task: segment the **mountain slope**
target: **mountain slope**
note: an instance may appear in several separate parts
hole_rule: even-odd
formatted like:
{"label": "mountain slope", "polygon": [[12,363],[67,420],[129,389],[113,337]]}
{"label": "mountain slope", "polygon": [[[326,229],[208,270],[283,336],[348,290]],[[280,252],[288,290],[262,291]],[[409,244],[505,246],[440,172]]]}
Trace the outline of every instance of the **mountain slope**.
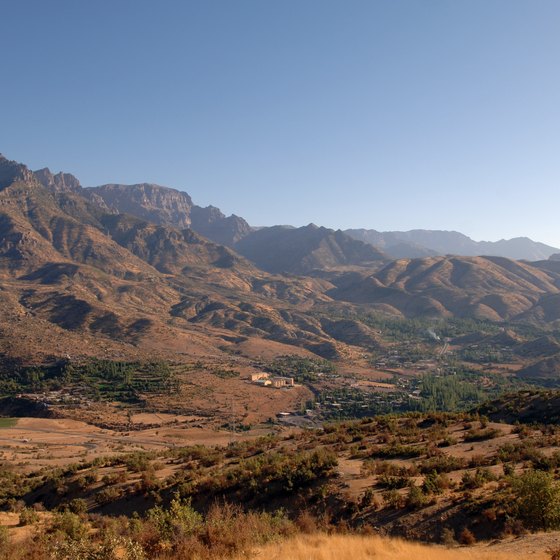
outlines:
{"label": "mountain slope", "polygon": [[191,198],[187,193],[174,189],[153,184],[144,183],[132,185],[111,184],[85,189],[90,195],[94,195],[103,200],[107,207],[118,213],[124,213],[161,226],[168,226],[179,229],[191,228],[205,237],[219,244],[230,246],[252,230],[245,220],[235,215],[227,217],[217,208],[211,206],[204,208],[194,205]]}
{"label": "mountain slope", "polygon": [[384,254],[370,245],[353,239],[340,231],[336,231],[312,224],[299,228],[294,228],[279,226],[259,229],[244,237],[234,246],[235,250],[268,272],[283,272],[295,274],[305,274],[317,269],[322,270],[351,265],[366,266],[376,265],[385,258]]}
{"label": "mountain slope", "polygon": [[[35,356],[96,355],[137,356],[141,354],[171,356],[179,349],[188,348],[189,354],[221,355],[222,347],[253,339],[268,339],[286,346],[284,353],[290,353],[290,346],[306,348],[325,356],[336,357],[346,344],[322,329],[320,323],[305,316],[305,311],[318,302],[329,300],[323,293],[333,285],[318,279],[296,280],[270,275],[257,269],[230,249],[207,240],[189,228],[181,229],[155,224],[126,214],[108,213],[105,198],[102,205],[70,175],[53,175],[46,169],[35,175],[22,165],[0,159],[0,170],[3,186],[0,192],[0,311],[5,320],[0,331],[0,356],[27,359]],[[166,205],[164,209],[168,213],[174,208]]]}
{"label": "mountain slope", "polygon": [[496,257],[433,257],[426,259],[404,259],[392,262],[374,274],[366,276],[346,277],[340,282],[333,280],[338,287],[328,293],[332,298],[363,304],[371,304],[410,317],[423,315],[444,316],[474,317],[492,320],[514,319],[542,304],[549,298],[556,298],[560,293],[557,274],[534,267],[529,264]]}

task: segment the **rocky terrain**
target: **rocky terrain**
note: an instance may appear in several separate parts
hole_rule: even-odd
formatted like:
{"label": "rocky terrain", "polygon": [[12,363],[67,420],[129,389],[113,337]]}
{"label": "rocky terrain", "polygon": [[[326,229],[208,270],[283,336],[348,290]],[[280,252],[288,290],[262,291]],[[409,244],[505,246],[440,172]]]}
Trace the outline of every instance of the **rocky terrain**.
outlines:
{"label": "rocky terrain", "polygon": [[[525,488],[536,484],[560,502],[559,471],[558,390],[560,383],[560,262],[543,254],[541,260],[530,262],[498,256],[448,256],[410,240],[391,239],[381,250],[366,240],[319,226],[252,228],[243,219],[194,205],[188,194],[150,184],[84,189],[73,175],[29,170],[27,166],[0,158],[0,410],[1,503],[18,522],[0,540],[0,558],[26,558],[35,545],[23,528],[30,526],[42,540],[40,551],[66,559],[107,552],[106,558],[209,558],[283,554],[293,546],[308,547],[307,538],[325,539],[324,532],[353,532],[345,547],[367,530],[379,533],[369,544],[380,554],[397,546],[388,537],[397,536],[457,546],[559,526],[555,516],[534,518]],[[544,559],[555,544],[551,536],[522,546]],[[510,554],[512,549],[476,545],[476,556]],[[409,243],[418,258],[392,258],[391,252],[406,251]],[[454,551],[431,548],[448,558]]]}
{"label": "rocky terrain", "polygon": [[[5,357],[28,360],[80,355],[128,355],[146,352],[171,357],[186,350],[192,355],[218,356],[263,340],[279,343],[279,353],[290,353],[289,347],[302,348],[327,358],[351,357],[357,348],[371,348],[379,343],[360,318],[364,313],[383,313],[393,317],[466,318],[494,321],[519,321],[552,326],[560,319],[560,269],[554,259],[530,263],[499,257],[454,257],[438,256],[392,260],[380,250],[343,232],[312,225],[300,228],[278,227],[251,229],[245,221],[232,215],[227,219],[217,208],[198,208],[186,193],[154,185],[111,185],[85,190],[74,176],[64,173],[52,174],[47,168],[33,173],[22,164],[0,159],[0,273],[2,280],[0,303],[4,315],[0,351]],[[534,360],[551,357],[533,352]]]}

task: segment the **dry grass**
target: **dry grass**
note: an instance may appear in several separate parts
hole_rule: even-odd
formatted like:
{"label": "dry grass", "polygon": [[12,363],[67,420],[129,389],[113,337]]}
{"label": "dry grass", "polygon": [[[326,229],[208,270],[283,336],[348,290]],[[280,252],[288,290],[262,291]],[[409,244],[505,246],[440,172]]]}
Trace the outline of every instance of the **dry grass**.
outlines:
{"label": "dry grass", "polygon": [[[468,548],[449,549],[437,546],[431,546],[374,536],[336,535],[332,536],[322,535],[301,535],[289,540],[268,545],[256,550],[251,559],[280,560],[386,560],[510,560],[514,558],[522,559],[524,555],[514,556],[510,553],[502,553],[479,546]],[[538,553],[531,556],[534,560],[543,560],[550,557],[543,552],[542,555]]]}

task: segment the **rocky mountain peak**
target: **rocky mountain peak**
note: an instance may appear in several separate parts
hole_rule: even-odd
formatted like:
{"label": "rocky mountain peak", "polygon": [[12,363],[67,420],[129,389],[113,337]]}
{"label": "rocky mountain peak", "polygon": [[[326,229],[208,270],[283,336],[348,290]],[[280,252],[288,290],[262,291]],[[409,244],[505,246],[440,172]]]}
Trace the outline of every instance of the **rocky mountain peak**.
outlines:
{"label": "rocky mountain peak", "polygon": [[252,231],[251,226],[241,217],[234,215],[227,217],[217,208],[213,206],[209,206],[204,208],[194,205],[191,210],[191,227],[197,232],[213,241],[230,247],[247,235]]}
{"label": "rocky mountain peak", "polygon": [[181,229],[189,227],[191,223],[190,215],[193,204],[191,198],[187,193],[166,187],[147,183],[130,185],[110,184],[87,189],[88,192],[98,195],[104,200],[108,207],[112,208],[120,213],[126,213],[159,225],[168,225]]}
{"label": "rocky mountain peak", "polygon": [[0,153],[0,190],[5,188],[17,181],[31,181],[33,178],[33,173],[24,165],[14,161],[9,160]]}
{"label": "rocky mountain peak", "polygon": [[54,192],[78,192],[82,189],[79,180],[71,174],[62,172],[55,174],[52,173],[49,168],[44,168],[34,172],[35,176],[43,186]]}

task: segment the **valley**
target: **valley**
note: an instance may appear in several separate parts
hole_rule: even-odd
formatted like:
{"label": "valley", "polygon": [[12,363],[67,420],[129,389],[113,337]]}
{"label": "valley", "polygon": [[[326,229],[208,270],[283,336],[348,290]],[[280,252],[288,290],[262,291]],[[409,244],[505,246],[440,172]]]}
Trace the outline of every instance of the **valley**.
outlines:
{"label": "valley", "polygon": [[[560,267],[552,248],[528,241],[482,246],[443,232],[377,237],[314,226],[252,228],[242,217],[225,215],[216,207],[197,207],[187,193],[148,183],[83,188],[73,175],[31,169],[0,157],[0,470],[2,515],[21,516],[18,528],[10,524],[2,545],[6,557],[19,558],[10,536],[22,535],[22,526],[42,527],[45,552],[54,546],[83,547],[83,554],[95,554],[113,538],[112,553],[137,548],[139,558],[231,558],[241,554],[278,554],[275,541],[304,548],[308,539],[350,533],[348,540],[370,538],[379,552],[399,537],[487,553],[480,543],[524,537],[526,532],[560,529],[558,394],[560,387]],[[533,514],[510,504],[529,499],[522,491],[532,484],[549,493],[551,514],[535,523]],[[535,260],[507,257],[512,247],[534,252]],[[468,550],[437,549],[445,558],[468,557]],[[554,542],[544,539],[535,552],[545,559]],[[467,246],[462,253],[447,254],[448,247]],[[80,557],[72,550],[60,559]]]}

